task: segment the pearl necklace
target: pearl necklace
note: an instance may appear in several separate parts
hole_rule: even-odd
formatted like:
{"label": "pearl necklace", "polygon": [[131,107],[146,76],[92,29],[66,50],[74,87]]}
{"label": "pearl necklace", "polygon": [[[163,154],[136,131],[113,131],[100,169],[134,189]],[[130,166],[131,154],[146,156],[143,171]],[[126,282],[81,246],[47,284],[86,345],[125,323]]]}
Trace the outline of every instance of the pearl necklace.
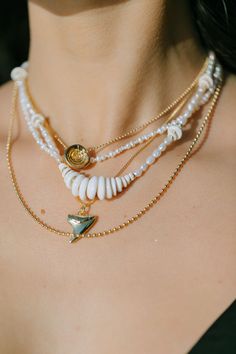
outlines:
{"label": "pearl necklace", "polygon": [[[36,112],[26,90],[25,81],[28,75],[27,70],[28,64],[27,62],[22,65],[22,67],[13,69],[11,76],[13,80],[18,83],[21,105],[26,121],[33,136],[42,149],[48,153],[58,161],[59,158],[57,149],[51,138],[45,129],[45,117],[40,113]],[[172,123],[164,124],[160,127],[146,134],[142,135],[138,138],[130,141],[116,149],[110,151],[105,154],[94,157],[89,157],[86,149],[82,146],[78,144],[70,146],[65,152],[65,158],[68,165],[74,169],[86,167],[87,163],[93,163],[102,162],[108,159],[112,158],[149,140],[168,131],[168,135],[173,134]],[[207,66],[205,71],[198,81],[199,85],[197,91],[189,101],[185,111],[177,119],[172,121],[174,126],[176,124],[183,126],[187,121],[199,107],[201,105],[207,103],[210,97],[213,93],[213,87],[214,85],[212,75],[217,75],[221,69],[216,63],[215,55],[212,52],[209,54]],[[38,133],[38,129],[44,139],[46,138],[48,142],[48,146],[44,144]],[[77,157],[79,161],[76,165],[76,157]],[[73,162],[73,156],[75,157]]]}
{"label": "pearl necklace", "polygon": [[[108,236],[126,228],[142,218],[150,210],[158,203],[172,185],[175,180],[189,159],[193,156],[194,150],[204,130],[208,129],[221,92],[222,85],[221,81],[216,89],[209,108],[197,133],[191,143],[187,151],[181,159],[177,166],[174,170],[161,190],[135,214],[124,221],[114,226],[101,231],[87,233],[89,224],[92,225],[91,220],[95,217],[89,218],[82,215],[87,212],[86,211],[85,207],[81,209],[77,215],[68,215],[68,221],[75,226],[73,226],[73,232],[63,231],[58,229],[42,220],[33,210],[27,202],[20,188],[13,165],[12,156],[13,141],[12,140],[14,122],[17,116],[17,111],[16,107],[17,101],[17,89],[16,85],[14,86],[12,100],[11,116],[9,126],[6,148],[6,156],[11,182],[18,198],[24,209],[33,220],[44,229],[59,236],[69,237],[69,242],[72,243],[83,238],[98,238]],[[79,224],[81,222],[80,229],[78,229]],[[74,223],[80,221],[77,225]]]}
{"label": "pearl necklace", "polygon": [[[145,160],[138,168],[122,176],[114,177],[94,176],[88,177],[84,174],[78,172],[73,169],[73,163],[70,163],[70,158],[77,151],[74,144],[66,150],[66,154],[67,158],[65,163],[60,155],[59,151],[54,141],[45,124],[45,117],[41,114],[36,112],[30,99],[27,93],[25,82],[27,75],[25,63],[22,67],[13,69],[11,76],[18,86],[21,108],[30,131],[40,148],[46,152],[57,161],[59,169],[60,170],[66,186],[71,190],[73,196],[78,197],[83,201],[97,199],[101,200],[110,199],[117,196],[117,194],[123,191],[137,178],[141,177],[144,173],[161,155],[174,141],[181,139],[183,131],[182,129],[195,112],[203,105],[207,103],[214,92],[217,84],[222,75],[221,67],[217,62],[214,54],[210,53],[208,60],[208,64],[204,73],[199,77],[197,90],[188,102],[185,110],[177,119],[173,119],[170,123],[163,125],[147,134],[142,135],[138,138],[129,142],[110,152],[90,159],[92,163],[103,161],[116,156],[125,151],[130,149],[159,135],[167,133],[167,135],[155,150]],[[88,162],[87,153],[85,151],[80,157],[85,166]],[[78,144],[80,151],[85,149]]]}
{"label": "pearl necklace", "polygon": [[[217,62],[214,54],[210,53],[207,67],[203,74],[199,78],[196,92],[187,103],[187,106],[183,113],[177,118],[155,130],[147,134],[142,135],[137,139],[133,140],[106,154],[95,157],[91,162],[88,158],[86,149],[80,145],[72,146],[67,149],[65,159],[62,158],[54,140],[45,123],[45,117],[41,114],[36,112],[30,99],[27,93],[25,82],[27,77],[27,65],[13,69],[11,76],[16,83],[19,94],[21,108],[30,132],[40,148],[56,160],[66,186],[71,190],[73,196],[78,197],[81,201],[86,202],[93,201],[97,199],[101,200],[114,198],[119,193],[123,191],[136,179],[142,176],[144,173],[161,155],[174,141],[181,139],[183,132],[183,128],[192,116],[202,105],[206,104],[214,93],[218,84],[222,79],[222,69],[219,63]],[[86,174],[78,172],[73,169],[73,163],[70,164],[69,158],[77,154],[79,148],[79,159],[85,167],[88,162],[94,163],[103,161],[116,156],[125,151],[164,133],[168,133],[165,138],[139,168],[122,176],[114,177],[94,176],[88,177]],[[85,207],[83,207],[83,212],[79,213],[79,216],[87,217],[86,212],[84,216]],[[93,223],[96,220],[91,221],[90,216],[86,223],[87,229],[90,225],[89,220]],[[85,230],[80,228],[81,234]]]}

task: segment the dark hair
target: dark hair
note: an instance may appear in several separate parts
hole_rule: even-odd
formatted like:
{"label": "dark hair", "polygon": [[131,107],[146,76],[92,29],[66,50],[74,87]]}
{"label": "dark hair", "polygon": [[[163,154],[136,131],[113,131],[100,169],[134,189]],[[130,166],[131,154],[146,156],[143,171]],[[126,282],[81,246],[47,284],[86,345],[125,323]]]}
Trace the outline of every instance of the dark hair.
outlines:
{"label": "dark hair", "polygon": [[[193,21],[196,25],[202,45],[207,50],[214,50],[223,66],[229,71],[236,73],[236,0],[185,0],[189,2],[193,17]],[[29,36],[28,30],[27,7],[27,0],[5,1],[1,4],[0,21],[0,84],[8,80],[10,69],[27,59]]]}
{"label": "dark hair", "polygon": [[224,67],[229,71],[236,73],[236,0],[190,0],[194,21],[196,25],[202,45],[208,50],[213,50]]}

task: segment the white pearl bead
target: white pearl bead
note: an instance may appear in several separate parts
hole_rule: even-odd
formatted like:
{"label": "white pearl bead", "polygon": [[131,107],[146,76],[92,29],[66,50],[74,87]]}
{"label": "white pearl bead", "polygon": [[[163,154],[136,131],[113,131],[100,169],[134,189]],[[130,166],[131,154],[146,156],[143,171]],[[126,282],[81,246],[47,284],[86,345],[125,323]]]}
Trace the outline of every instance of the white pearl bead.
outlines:
{"label": "white pearl bead", "polygon": [[85,177],[84,175],[80,174],[73,180],[71,191],[72,191],[72,195],[76,197],[80,196],[79,195],[79,187],[82,181]]}
{"label": "white pearl bead", "polygon": [[107,199],[111,199],[112,197],[112,191],[111,182],[109,177],[106,177],[106,184],[105,182],[106,186],[106,197]]}
{"label": "white pearl bead", "polygon": [[160,127],[160,133],[162,134],[166,131],[167,127],[168,126],[164,125]]}
{"label": "white pearl bead", "polygon": [[153,151],[152,155],[155,159],[159,157],[161,154],[161,152],[159,148],[157,148],[157,149]]}
{"label": "white pearl bead", "polygon": [[[195,108],[194,105],[192,103],[189,103],[187,106],[187,110],[192,113],[192,111],[193,113]],[[177,120],[178,122],[178,119]]]}
{"label": "white pearl bead", "polygon": [[102,176],[101,175],[98,179],[98,181],[97,196],[99,200],[104,200],[105,198],[105,178]]}
{"label": "white pearl bead", "polygon": [[159,150],[164,151],[166,150],[166,145],[163,141],[159,146]]}
{"label": "white pearl bead", "polygon": [[98,182],[98,178],[95,176],[91,177],[88,183],[87,190],[87,195],[88,199],[93,200],[95,198],[97,191]]}
{"label": "white pearl bead", "polygon": [[27,71],[20,67],[18,67],[14,68],[11,72],[11,78],[13,81],[24,80],[27,76]]}
{"label": "white pearl bead", "polygon": [[149,165],[153,164],[155,161],[155,157],[151,155],[146,159],[146,163]]}
{"label": "white pearl bead", "polygon": [[173,137],[169,135],[167,135],[164,140],[164,144],[169,145],[172,141]]}
{"label": "white pearl bead", "polygon": [[22,63],[21,66],[21,67],[27,71],[27,70],[29,66],[29,62],[27,61],[26,61]]}
{"label": "white pearl bead", "polygon": [[148,167],[148,164],[147,163],[143,163],[140,167],[140,168],[142,171],[146,171]]}
{"label": "white pearl bead", "polygon": [[210,51],[209,56],[209,60],[211,61],[215,61],[215,53],[212,51]]}
{"label": "white pearl bead", "polygon": [[187,121],[187,118],[183,115],[179,120],[178,122],[182,125],[185,125]]}
{"label": "white pearl bead", "polygon": [[87,178],[86,176],[81,182],[79,189],[79,198],[82,200],[86,200],[86,198],[87,192],[86,194],[87,187],[89,180],[88,176]]}
{"label": "white pearl bead", "polygon": [[122,186],[122,182],[120,177],[117,177],[115,178],[118,192],[121,192],[123,188]]}
{"label": "white pearl bead", "polygon": [[114,177],[111,177],[111,182],[112,192],[115,197],[117,194],[117,187],[116,182]]}
{"label": "white pearl bead", "polygon": [[135,177],[140,177],[141,176],[143,171],[140,169],[136,169],[133,173]]}
{"label": "white pearl bead", "polygon": [[[37,128],[37,126],[38,128],[40,124],[44,123],[45,119],[41,114],[34,114],[31,118],[31,120],[33,127]],[[48,135],[47,131],[43,129],[43,130],[45,137],[48,137]]]}

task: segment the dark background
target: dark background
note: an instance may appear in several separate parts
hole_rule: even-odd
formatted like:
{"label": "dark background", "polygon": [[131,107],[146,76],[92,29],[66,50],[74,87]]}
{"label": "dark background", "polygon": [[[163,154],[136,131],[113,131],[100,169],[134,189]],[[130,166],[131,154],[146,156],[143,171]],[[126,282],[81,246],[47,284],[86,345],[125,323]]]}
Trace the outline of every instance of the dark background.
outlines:
{"label": "dark background", "polygon": [[11,69],[20,64],[27,59],[28,55],[29,32],[28,29],[27,4],[27,0],[19,0],[13,1],[7,0],[9,1],[2,1],[0,7],[0,84],[1,84],[9,80],[10,74]]}

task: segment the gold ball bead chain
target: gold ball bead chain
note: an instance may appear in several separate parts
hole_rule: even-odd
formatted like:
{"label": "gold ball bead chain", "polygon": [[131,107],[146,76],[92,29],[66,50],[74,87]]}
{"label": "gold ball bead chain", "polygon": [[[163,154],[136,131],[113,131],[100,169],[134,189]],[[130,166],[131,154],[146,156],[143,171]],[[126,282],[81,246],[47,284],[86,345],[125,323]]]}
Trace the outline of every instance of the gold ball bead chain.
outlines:
{"label": "gold ball bead chain", "polygon": [[[191,156],[192,151],[198,142],[214,111],[221,92],[222,85],[220,82],[217,86],[208,111],[204,118],[202,123],[189,147],[187,151],[169,178],[167,182],[157,195],[149,202],[136,214],[117,226],[110,228],[100,232],[96,232],[85,234],[81,234],[77,239],[103,237],[119,231],[127,227],[139,219],[144,215],[157,203],[172,184],[182,168]],[[36,214],[28,204],[23,195],[18,184],[12,161],[12,143],[13,127],[16,113],[17,89],[15,85],[13,92],[11,114],[6,149],[6,157],[11,180],[15,191],[18,198],[27,213],[42,227],[47,230],[60,236],[73,237],[74,233],[62,231],[46,223]]]}

